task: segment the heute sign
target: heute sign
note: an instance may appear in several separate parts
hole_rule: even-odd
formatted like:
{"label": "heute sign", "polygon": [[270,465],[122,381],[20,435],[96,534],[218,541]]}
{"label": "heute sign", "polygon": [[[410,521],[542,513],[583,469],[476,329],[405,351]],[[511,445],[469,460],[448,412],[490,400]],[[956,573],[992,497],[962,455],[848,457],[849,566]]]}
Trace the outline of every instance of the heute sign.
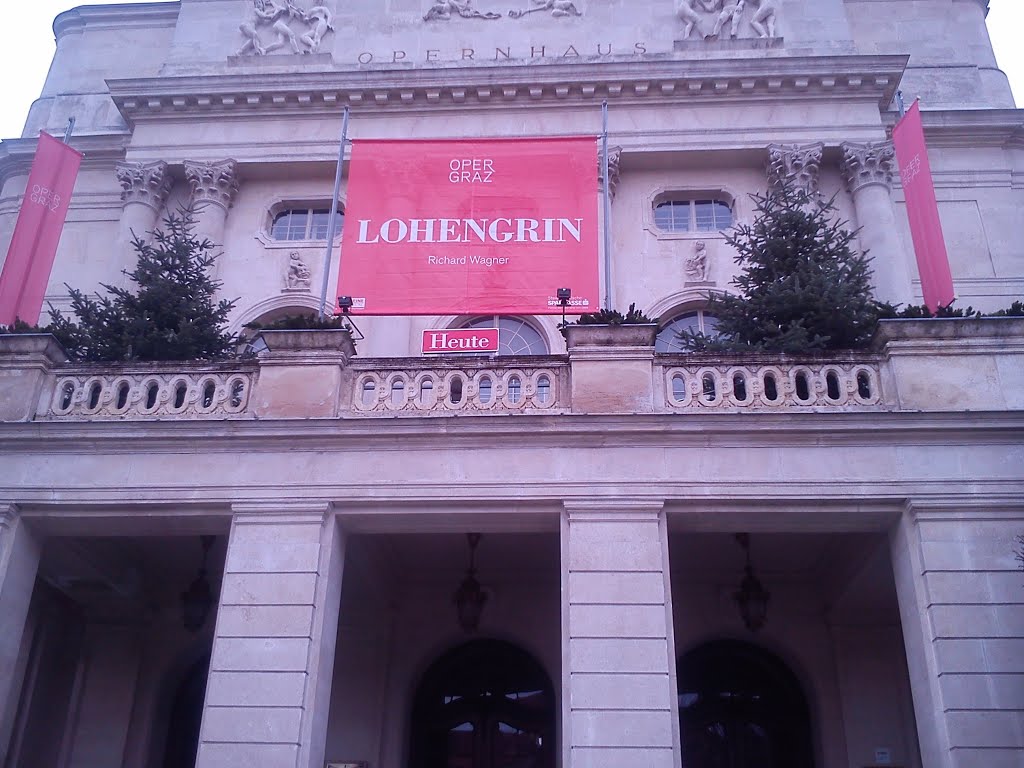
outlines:
{"label": "heute sign", "polygon": [[571,288],[570,312],[588,312],[599,307],[596,140],[592,138],[395,141],[359,141],[353,142],[337,294],[352,297],[355,311],[373,315],[554,314],[562,311],[555,292],[560,287]]}

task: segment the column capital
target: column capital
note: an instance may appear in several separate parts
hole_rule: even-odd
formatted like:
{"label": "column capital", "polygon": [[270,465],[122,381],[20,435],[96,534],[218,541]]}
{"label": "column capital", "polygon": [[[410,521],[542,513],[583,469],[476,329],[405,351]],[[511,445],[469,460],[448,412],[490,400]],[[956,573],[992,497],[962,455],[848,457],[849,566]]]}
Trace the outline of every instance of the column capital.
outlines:
{"label": "column capital", "polygon": [[768,146],[769,157],[766,172],[770,186],[778,188],[788,184],[813,196],[818,193],[819,175],[824,143],[818,142],[804,145],[788,144],[772,144]]}
{"label": "column capital", "polygon": [[891,141],[864,142],[845,142],[841,145],[842,157],[840,168],[844,180],[850,193],[855,194],[862,188],[872,185],[881,185],[891,190],[896,169],[895,151]]}
{"label": "column capital", "polygon": [[271,502],[235,502],[230,506],[235,523],[256,524],[274,524],[287,523],[300,524],[321,523],[334,513],[333,503],[328,501],[284,501],[278,500]]}
{"label": "column capital", "polygon": [[18,505],[13,502],[0,502],[0,530],[11,528],[20,516],[20,511]]}
{"label": "column capital", "polygon": [[191,187],[193,205],[198,206],[212,203],[220,206],[226,210],[231,207],[235,195],[239,188],[236,160],[227,159],[219,162],[184,161],[185,176]]}
{"label": "column capital", "polygon": [[161,161],[148,163],[132,162],[118,162],[115,169],[116,177],[122,188],[121,198],[124,204],[135,203],[144,204],[158,212],[165,202],[174,182],[167,174],[168,163]]}
{"label": "column capital", "polygon": [[592,499],[564,500],[563,506],[570,522],[607,522],[636,521],[647,519],[653,522],[658,520],[664,508],[664,501],[658,500],[609,498],[611,499]]}
{"label": "column capital", "polygon": [[[608,153],[609,183],[609,197],[613,200],[619,182],[620,174],[620,163],[622,148],[615,145],[615,147],[609,147]],[[603,163],[599,151],[599,181],[603,183]]]}

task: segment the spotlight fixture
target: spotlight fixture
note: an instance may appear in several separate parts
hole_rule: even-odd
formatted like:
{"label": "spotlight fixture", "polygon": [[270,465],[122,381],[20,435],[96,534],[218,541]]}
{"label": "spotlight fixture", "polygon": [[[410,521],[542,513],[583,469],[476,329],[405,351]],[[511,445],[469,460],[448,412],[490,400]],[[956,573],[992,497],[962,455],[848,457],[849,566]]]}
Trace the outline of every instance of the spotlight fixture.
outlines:
{"label": "spotlight fixture", "polygon": [[191,632],[198,632],[205,623],[210,612],[213,602],[212,590],[206,574],[206,569],[208,554],[215,536],[204,535],[200,537],[202,546],[202,559],[198,575],[181,595],[183,623],[184,628]]}
{"label": "spotlight fixture", "polygon": [[337,304],[349,327],[350,332],[352,332],[354,340],[359,341],[366,338],[356,324],[350,312],[354,305],[354,301],[352,297],[347,295],[343,295],[337,297]]}
{"label": "spotlight fixture", "polygon": [[561,325],[563,328],[566,324],[565,316],[567,307],[572,294],[570,288],[565,287],[556,289],[556,297],[562,309],[562,321]]}
{"label": "spotlight fixture", "polygon": [[740,533],[735,535],[736,540],[744,551],[746,559],[743,577],[739,588],[734,594],[743,621],[748,630],[755,632],[763,626],[766,620],[768,603],[770,595],[756,576],[751,563],[750,550],[750,536],[746,533]]}
{"label": "spotlight fixture", "polygon": [[475,558],[475,552],[481,537],[480,533],[466,533],[470,551],[469,565],[465,575],[454,595],[454,601],[456,606],[459,625],[467,633],[473,632],[478,628],[484,606],[488,598],[476,577]]}

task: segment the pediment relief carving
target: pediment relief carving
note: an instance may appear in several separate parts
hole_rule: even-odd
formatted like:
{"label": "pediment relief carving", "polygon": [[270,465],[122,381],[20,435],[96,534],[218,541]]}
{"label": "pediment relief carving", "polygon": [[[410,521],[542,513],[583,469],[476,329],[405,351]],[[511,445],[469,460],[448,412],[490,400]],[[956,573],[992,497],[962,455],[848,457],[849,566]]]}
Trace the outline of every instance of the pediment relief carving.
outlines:
{"label": "pediment relief carving", "polygon": [[309,54],[318,53],[325,36],[334,31],[332,10],[325,5],[314,0],[310,7],[304,8],[294,0],[252,0],[252,6],[248,12],[248,16],[238,27],[245,41],[235,55],[242,56],[250,55],[263,56],[281,48],[292,54]]}
{"label": "pediment relief carving", "polygon": [[777,0],[676,0],[676,15],[683,24],[682,40],[688,39],[695,30],[698,38],[710,40],[751,36],[739,34],[748,28],[753,32],[753,36],[763,39],[777,38],[776,27],[778,13]]}
{"label": "pediment relief carving", "polygon": [[[449,21],[456,18],[495,20],[503,18],[506,14],[495,11],[481,11],[474,7],[471,0],[434,0],[433,4],[423,17],[424,21]],[[583,15],[572,0],[530,0],[532,5],[525,8],[508,10],[507,18],[518,19],[536,13],[546,13],[555,18],[578,17]]]}

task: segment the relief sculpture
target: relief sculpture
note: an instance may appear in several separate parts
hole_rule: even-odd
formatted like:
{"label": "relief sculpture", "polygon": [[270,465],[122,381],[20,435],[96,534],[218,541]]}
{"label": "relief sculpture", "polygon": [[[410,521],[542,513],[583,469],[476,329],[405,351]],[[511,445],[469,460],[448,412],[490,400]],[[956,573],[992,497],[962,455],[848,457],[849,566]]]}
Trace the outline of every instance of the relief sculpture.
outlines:
{"label": "relief sculpture", "polygon": [[[238,28],[246,40],[237,52],[237,56],[250,55],[263,56],[275,50],[287,47],[295,54],[318,53],[325,34],[334,30],[332,11],[324,5],[314,5],[306,11],[291,0],[253,0],[252,18],[242,23]],[[273,35],[273,41],[266,42],[263,35],[267,33]]]}
{"label": "relief sculpture", "polygon": [[[749,25],[757,37],[764,39],[776,38],[777,5],[776,0],[676,0],[675,14],[683,24],[682,40],[687,40],[696,29],[698,38],[713,40],[721,37],[734,38],[738,37],[748,8],[753,11],[748,20]],[[704,30],[709,23],[712,30],[705,32]]]}

